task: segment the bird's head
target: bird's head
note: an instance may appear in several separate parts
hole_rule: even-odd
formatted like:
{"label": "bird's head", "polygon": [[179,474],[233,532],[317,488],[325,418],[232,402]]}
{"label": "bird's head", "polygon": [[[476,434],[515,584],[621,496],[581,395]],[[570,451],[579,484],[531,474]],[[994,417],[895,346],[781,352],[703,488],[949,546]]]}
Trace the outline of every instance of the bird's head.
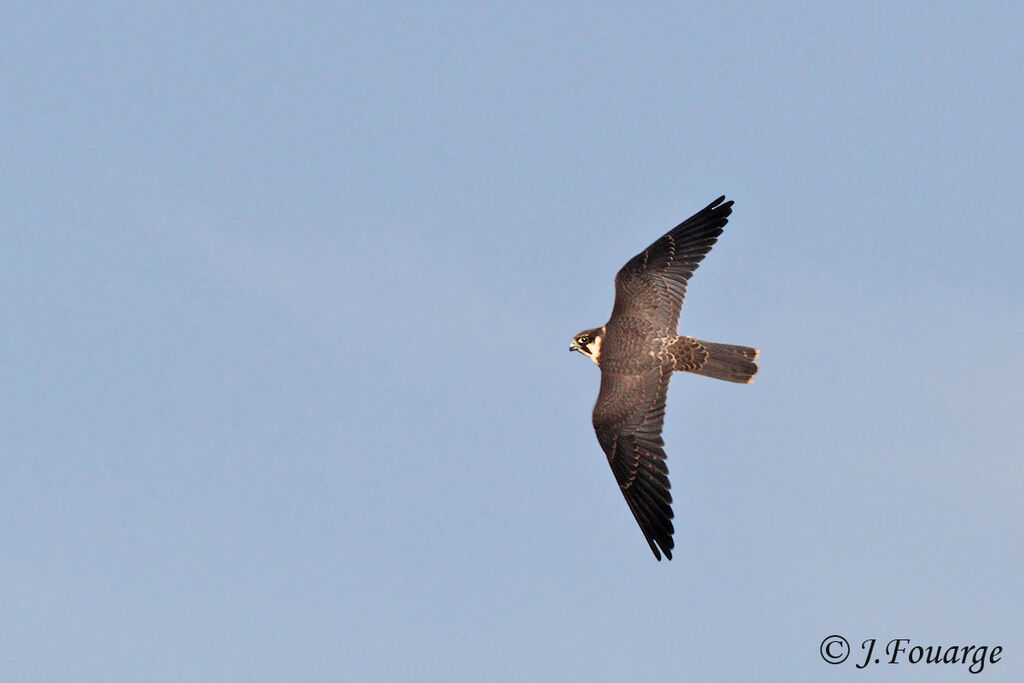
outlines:
{"label": "bird's head", "polygon": [[570,346],[570,351],[577,351],[599,364],[601,344],[605,329],[605,327],[582,331],[574,336],[573,342]]}

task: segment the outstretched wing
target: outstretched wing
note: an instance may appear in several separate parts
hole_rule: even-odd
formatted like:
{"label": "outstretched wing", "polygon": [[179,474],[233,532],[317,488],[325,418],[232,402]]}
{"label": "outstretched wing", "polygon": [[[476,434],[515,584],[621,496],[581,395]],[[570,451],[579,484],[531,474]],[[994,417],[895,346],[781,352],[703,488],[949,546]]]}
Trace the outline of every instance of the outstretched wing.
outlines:
{"label": "outstretched wing", "polygon": [[656,329],[676,330],[688,280],[700,262],[716,242],[731,214],[733,202],[722,196],[671,230],[629,261],[616,275],[616,298],[611,318],[638,318],[647,321]]}
{"label": "outstretched wing", "polygon": [[660,561],[662,552],[671,560],[674,546],[670,487],[661,434],[664,417],[666,395],[672,368],[658,367],[636,375],[602,371],[601,388],[593,414],[594,429],[625,499],[656,558]]}

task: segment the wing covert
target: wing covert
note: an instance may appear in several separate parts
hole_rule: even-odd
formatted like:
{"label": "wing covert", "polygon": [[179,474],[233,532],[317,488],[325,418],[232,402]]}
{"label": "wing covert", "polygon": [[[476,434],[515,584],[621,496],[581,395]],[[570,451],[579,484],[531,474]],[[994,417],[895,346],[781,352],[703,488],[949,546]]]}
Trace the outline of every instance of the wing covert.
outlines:
{"label": "wing covert", "polygon": [[616,298],[611,318],[633,318],[646,320],[659,329],[675,329],[685,295],[687,282],[722,232],[732,211],[733,201],[728,201],[722,196],[668,232],[626,263],[616,276]]}
{"label": "wing covert", "polygon": [[625,499],[656,558],[661,560],[661,551],[671,560],[674,546],[670,486],[662,436],[666,394],[672,369],[656,367],[643,374],[635,375],[602,371],[601,389],[593,413],[594,429]]}

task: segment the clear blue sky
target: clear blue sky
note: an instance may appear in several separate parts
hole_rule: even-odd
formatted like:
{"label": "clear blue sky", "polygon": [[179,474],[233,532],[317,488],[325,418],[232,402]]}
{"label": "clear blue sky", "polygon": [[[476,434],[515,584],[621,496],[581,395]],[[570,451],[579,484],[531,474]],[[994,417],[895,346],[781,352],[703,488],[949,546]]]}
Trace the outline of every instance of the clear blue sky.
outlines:
{"label": "clear blue sky", "polygon": [[[1002,644],[1005,653],[981,678],[1019,681],[1024,673],[1024,422],[1022,415],[1024,319],[1024,9],[1017,3],[578,3],[206,3],[6,3],[0,23],[0,323],[0,681],[282,681],[965,680],[965,667],[903,664],[854,669],[861,640],[908,637],[916,644]],[[567,347],[573,334],[608,319],[614,273],[632,254],[721,193],[737,201],[731,223],[690,284],[682,332],[762,348],[761,373],[749,388],[681,374],[670,391],[665,433],[676,503],[676,560],[656,563],[622,500],[589,423],[600,373]],[[820,640],[835,632],[856,643],[851,661],[832,667],[819,659]]]}

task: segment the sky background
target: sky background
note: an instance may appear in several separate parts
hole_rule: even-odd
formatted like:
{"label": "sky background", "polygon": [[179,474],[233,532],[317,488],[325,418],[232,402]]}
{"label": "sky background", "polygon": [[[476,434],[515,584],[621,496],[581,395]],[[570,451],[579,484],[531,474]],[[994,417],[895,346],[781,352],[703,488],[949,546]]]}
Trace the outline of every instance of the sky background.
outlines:
{"label": "sky background", "polygon": [[[984,681],[1019,681],[1024,673],[1024,422],[1022,412],[1024,313],[1024,5],[1016,3],[553,3],[8,2],[0,13],[0,521],[0,681],[279,681],[966,680],[966,665],[854,665],[864,639],[1003,646],[1002,662],[985,667]],[[600,374],[588,360],[565,352],[574,332],[606,322],[615,272],[629,257],[722,193],[737,202],[729,226],[690,284],[680,329],[705,339],[760,347],[762,370],[751,387],[678,374],[669,395],[665,432],[676,512],[675,561],[656,563],[621,497],[589,423]],[[831,633],[855,643],[849,662],[823,663],[818,644]]]}

